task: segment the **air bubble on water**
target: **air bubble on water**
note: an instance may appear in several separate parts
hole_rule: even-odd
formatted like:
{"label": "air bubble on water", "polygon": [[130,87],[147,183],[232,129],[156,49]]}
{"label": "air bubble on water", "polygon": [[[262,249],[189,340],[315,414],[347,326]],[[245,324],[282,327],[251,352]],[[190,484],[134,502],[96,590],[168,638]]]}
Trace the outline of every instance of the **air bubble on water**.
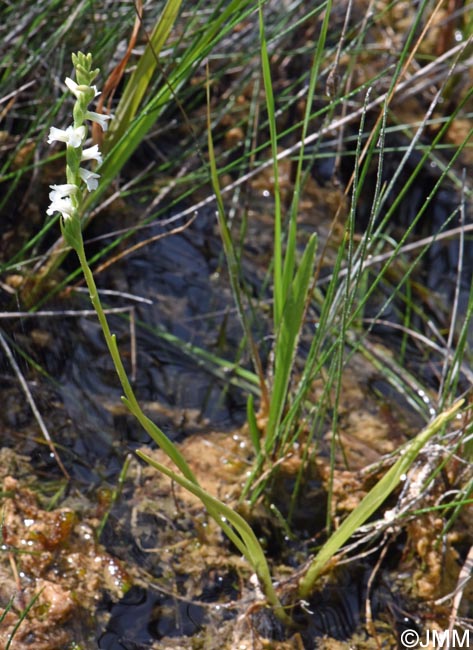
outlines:
{"label": "air bubble on water", "polygon": [[428,409],[429,413],[431,416],[435,416],[436,412],[432,405],[431,401],[429,397],[425,391],[421,389],[418,389],[417,392],[418,395],[422,400],[429,408]]}

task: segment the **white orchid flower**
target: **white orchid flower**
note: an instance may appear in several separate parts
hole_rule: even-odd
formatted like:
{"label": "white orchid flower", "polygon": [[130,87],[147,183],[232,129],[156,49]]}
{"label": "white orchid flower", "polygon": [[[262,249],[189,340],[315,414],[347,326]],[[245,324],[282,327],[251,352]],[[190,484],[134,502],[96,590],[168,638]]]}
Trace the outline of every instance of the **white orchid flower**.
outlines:
{"label": "white orchid flower", "polygon": [[71,218],[74,210],[71,200],[69,196],[64,197],[57,193],[52,200],[47,212],[48,215],[52,216],[55,212],[59,212],[65,220]]}
{"label": "white orchid flower", "polygon": [[64,80],[67,86],[77,99],[81,99],[83,95],[87,90],[92,89],[94,92],[94,97],[98,96],[100,93],[95,85],[94,86],[80,85],[75,82],[70,78],[68,77]]}
{"label": "white orchid flower", "polygon": [[90,171],[81,167],[79,169],[79,174],[82,180],[86,183],[88,191],[90,192],[98,188],[98,180],[100,177],[100,175]]}
{"label": "white orchid flower", "polygon": [[93,145],[92,147],[87,148],[82,151],[81,162],[89,160],[96,160],[100,165],[102,162],[102,158],[101,153],[97,145]]}
{"label": "white orchid flower", "polygon": [[55,185],[51,185],[50,188],[52,190],[49,194],[50,201],[54,201],[57,198],[61,198],[68,197],[72,194],[76,192],[78,188],[75,184],[70,184],[66,183],[66,184]]}
{"label": "white orchid flower", "polygon": [[98,123],[104,132],[107,131],[108,125],[106,121],[112,119],[113,115],[107,115],[101,114],[91,111],[87,111],[85,114],[85,118],[97,123]]}
{"label": "white orchid flower", "polygon": [[82,125],[76,128],[70,126],[65,130],[54,127],[50,127],[50,130],[48,138],[48,145],[55,141],[63,142],[75,148],[80,147],[86,135],[86,127]]}

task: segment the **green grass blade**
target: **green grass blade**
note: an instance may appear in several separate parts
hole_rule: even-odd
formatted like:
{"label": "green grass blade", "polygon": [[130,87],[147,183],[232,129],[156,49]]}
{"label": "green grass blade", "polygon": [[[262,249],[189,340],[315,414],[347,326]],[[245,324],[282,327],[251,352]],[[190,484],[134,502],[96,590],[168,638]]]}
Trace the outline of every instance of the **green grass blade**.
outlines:
{"label": "green grass blade", "polygon": [[[296,248],[297,218],[302,187],[303,167],[305,151],[305,143],[311,119],[314,96],[321,66],[324,58],[326,39],[332,6],[332,1],[328,0],[321,29],[312,63],[303,120],[300,139],[301,145],[297,160],[297,165],[294,183],[294,187],[289,220],[288,238],[284,260],[282,274],[283,287],[282,292],[286,296],[294,273]],[[309,165],[307,172],[311,171]]]}
{"label": "green grass blade", "polygon": [[330,560],[340,548],[353,534],[381,505],[397,486],[427,442],[456,415],[464,403],[463,398],[441,413],[414,438],[404,449],[398,460],[378,483],[370,491],[356,508],[330,537],[317,554],[299,585],[299,596],[304,599],[308,597],[312,591],[316,581],[321,572]]}
{"label": "green grass blade", "polygon": [[313,275],[317,242],[317,237],[315,233],[311,237],[304,252],[299,268],[295,276],[285,304],[275,346],[274,383],[271,398],[269,418],[266,432],[265,447],[266,454],[273,452],[278,429],[286,403],[290,377],[305,313],[307,299]]}
{"label": "green grass blade", "polygon": [[244,333],[247,339],[254,368],[259,378],[263,411],[267,412],[268,406],[268,394],[261,360],[251,330],[243,303],[242,294],[240,287],[240,261],[235,251],[231,234],[226,218],[224,205],[220,187],[212,134],[210,126],[210,101],[209,86],[207,86],[208,136],[209,163],[211,180],[217,203],[217,216],[232,290],[233,295]]}
{"label": "green grass blade", "polygon": [[260,431],[258,427],[254,409],[254,397],[250,394],[247,400],[247,419],[249,430],[250,439],[251,439],[253,447],[257,455],[259,456],[261,452],[260,435],[261,437]]}
{"label": "green grass blade", "polygon": [[120,140],[136,115],[141,103],[152,80],[155,69],[158,63],[158,58],[162,48],[167,40],[179,12],[182,0],[168,0],[159,19],[156,24],[143,55],[128,82],[116,111],[114,119],[111,123],[108,140],[112,142]]}
{"label": "green grass blade", "polygon": [[35,594],[27,605],[22,611],[17,622],[14,627],[5,646],[5,650],[9,650],[16,634],[23,621],[26,619],[29,613],[33,606],[40,596],[43,590],[42,588],[38,593]]}
{"label": "green grass blade", "polygon": [[188,480],[195,483],[196,479],[178,448],[174,444],[154,422],[145,415],[137,405],[134,400],[122,397],[123,402],[150,436],[160,447],[164,452],[180,470],[186,476]]}
{"label": "green grass blade", "polygon": [[277,158],[278,150],[278,140],[275,116],[275,105],[273,92],[269,57],[265,33],[262,6],[261,0],[258,5],[259,15],[262,71],[265,91],[270,137],[274,183],[274,225],[273,296],[273,319],[275,332],[277,332],[281,321],[284,304],[284,292],[282,270],[282,261],[283,257],[282,246],[283,229],[282,222],[282,211],[279,178],[279,163]]}
{"label": "green grass blade", "polygon": [[[177,95],[179,90],[192,74],[196,66],[231,29],[246,10],[251,0],[233,0],[220,11],[216,9],[207,23],[204,30],[199,31],[195,39],[185,50],[180,58],[176,58],[175,64],[167,76],[166,81],[146,102],[142,101],[139,108],[133,116],[131,110],[124,111],[122,123],[115,123],[115,131],[110,130],[110,136],[104,140],[104,153],[108,154],[100,168],[102,178],[99,191],[95,193],[94,202],[100,197],[116,176],[152,127],[160,118],[172,97]],[[150,85],[152,75],[143,67],[140,72],[140,93],[144,98],[144,88],[146,81]],[[148,45],[146,51],[151,51],[146,60],[154,72],[155,64],[152,45]],[[173,15],[178,9],[174,6],[170,6],[166,18],[165,32]],[[116,111],[119,119],[121,115],[120,105]],[[130,85],[129,95],[133,94],[134,88]],[[131,102],[127,93],[127,103]],[[158,44],[163,36],[159,35]]]}

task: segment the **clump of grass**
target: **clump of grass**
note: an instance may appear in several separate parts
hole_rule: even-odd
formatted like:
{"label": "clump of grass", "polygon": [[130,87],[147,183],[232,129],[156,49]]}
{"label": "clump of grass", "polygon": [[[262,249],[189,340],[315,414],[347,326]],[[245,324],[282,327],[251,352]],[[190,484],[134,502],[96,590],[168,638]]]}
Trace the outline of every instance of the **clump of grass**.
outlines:
{"label": "clump of grass", "polygon": [[[304,334],[305,318],[315,291],[318,272],[315,268],[315,238],[310,239],[303,250],[297,250],[297,218],[303,185],[313,160],[306,161],[305,152],[307,144],[323,136],[324,128],[309,137],[308,124],[325,112],[328,118],[334,105],[348,103],[351,91],[345,94],[342,84],[328,108],[312,113],[317,83],[327,56],[325,42],[331,7],[330,2],[322,22],[308,81],[304,117],[300,124],[301,138],[288,150],[295,154],[296,168],[292,199],[284,218],[278,177],[281,154],[278,148],[277,115],[262,11],[260,6],[261,55],[274,186],[274,252],[272,286],[273,307],[271,369],[268,377],[261,380],[260,431],[251,398],[248,407],[248,420],[255,453],[255,468],[248,481],[243,494],[251,493],[253,484],[258,486],[252,495],[253,502],[266,490],[272,476],[278,474],[278,463],[299,441],[308,451],[313,436],[322,422],[318,415],[333,409],[331,455],[332,471],[335,465],[338,405],[341,398],[341,381],[346,363],[357,352],[370,356],[369,332],[394,301],[403,300],[407,307],[403,330],[408,332],[412,312],[424,319],[410,292],[412,275],[437,238],[435,234],[419,246],[420,252],[398,276],[394,285],[389,279],[402,251],[446,179],[458,181],[455,163],[470,140],[471,130],[442,167],[431,192],[413,216],[398,241],[391,235],[393,215],[430,160],[438,161],[438,147],[472,94],[467,90],[449,115],[443,119],[431,144],[421,146],[422,139],[466,52],[467,44],[452,54],[452,63],[446,68],[423,118],[410,133],[408,146],[392,178],[383,182],[387,154],[384,141],[391,130],[387,122],[396,112],[392,107],[396,94],[405,92],[405,73],[423,42],[423,38],[435,14],[429,15],[426,2],[416,12],[385,92],[373,100],[373,81],[366,82],[356,90],[365,94],[364,104],[356,114],[360,122],[354,157],[354,169],[346,191],[351,190],[352,199],[343,239],[338,249],[330,281],[321,300],[316,331],[312,335],[301,376],[295,381],[294,363],[299,343]],[[472,293],[470,289],[460,334],[454,355],[445,355],[442,375],[451,388],[442,382],[435,408],[426,398],[428,390],[408,378],[400,365],[393,374],[380,359],[378,368],[403,396],[413,404],[428,424],[401,453],[399,459],[320,549],[300,583],[299,597],[307,598],[313,590],[320,573],[339,549],[374,513],[403,479],[424,446],[435,434],[447,432],[446,423],[458,413],[464,403],[456,400],[462,361],[466,352],[465,340],[471,321]],[[235,252],[218,180],[218,167],[210,134],[209,151],[213,186],[217,199],[219,222],[232,286],[246,338],[253,350],[251,327],[245,316],[245,309],[239,286],[241,271],[236,262],[242,256]],[[357,234],[358,205],[366,187],[368,175],[374,164],[378,165],[367,225],[360,238]],[[387,282],[391,284],[391,295],[382,302],[376,315],[364,331],[359,328],[371,298],[380,285]],[[307,400],[313,382],[326,368],[323,378],[326,388],[315,412],[313,429],[307,419]],[[392,251],[381,258],[381,268],[374,279],[366,275],[375,253],[383,249],[390,239]],[[399,192],[397,185],[400,175],[408,169],[408,161],[419,146],[419,162],[410,171]],[[364,126],[375,105],[381,108],[368,135]],[[451,345],[457,311],[455,307],[449,329]],[[457,289],[460,284],[463,263],[459,255]],[[419,38],[416,34],[425,20],[425,27]],[[438,470],[432,467],[428,484]],[[455,216],[455,212],[445,221],[445,228]],[[258,377],[261,363],[255,362]]]}

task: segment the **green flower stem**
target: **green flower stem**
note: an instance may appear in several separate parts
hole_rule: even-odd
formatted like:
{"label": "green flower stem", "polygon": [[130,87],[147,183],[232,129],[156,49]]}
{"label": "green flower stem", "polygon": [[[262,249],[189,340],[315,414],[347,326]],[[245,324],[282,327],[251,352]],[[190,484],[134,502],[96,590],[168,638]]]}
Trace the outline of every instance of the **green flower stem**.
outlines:
{"label": "green flower stem", "polygon": [[152,438],[175,464],[189,481],[197,485],[198,483],[193,473],[182,455],[177,448],[153,421],[146,416],[139,405],[122,362],[118,348],[115,335],[111,333],[99,296],[94,278],[86,258],[82,236],[77,241],[75,248],[89,291],[92,304],[96,312],[116,371],[125,395],[122,399],[129,410]]}

